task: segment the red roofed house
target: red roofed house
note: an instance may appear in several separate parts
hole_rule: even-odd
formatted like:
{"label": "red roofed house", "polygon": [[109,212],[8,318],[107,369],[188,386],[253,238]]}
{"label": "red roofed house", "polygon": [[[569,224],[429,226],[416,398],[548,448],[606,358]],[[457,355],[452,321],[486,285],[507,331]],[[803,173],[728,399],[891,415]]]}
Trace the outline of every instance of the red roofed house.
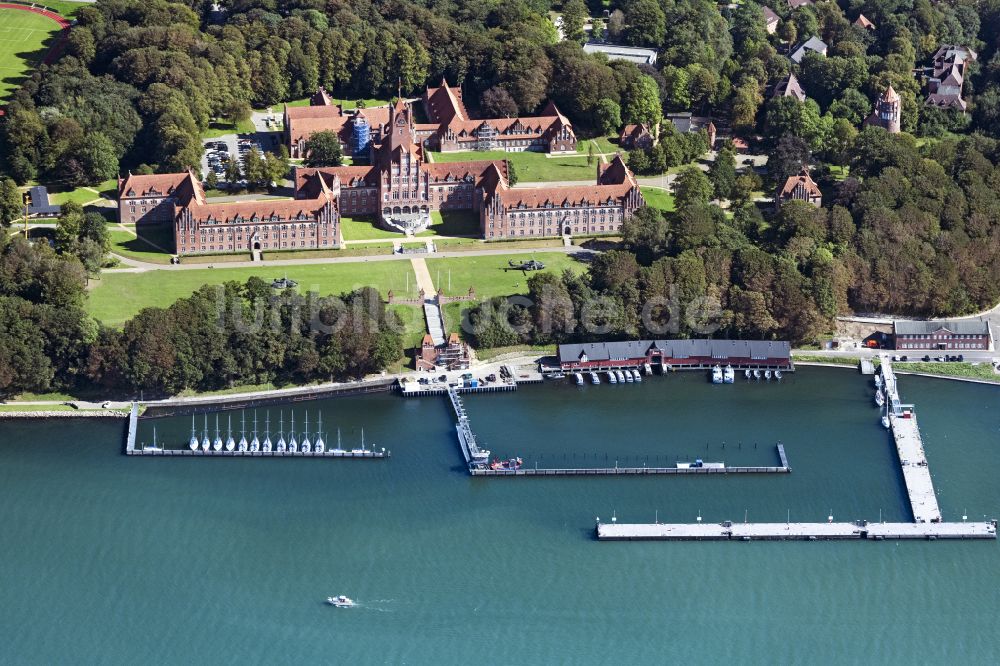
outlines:
{"label": "red roofed house", "polygon": [[431,335],[425,334],[422,341],[421,346],[415,360],[415,366],[417,371],[434,371],[438,369],[453,370],[461,370],[468,369],[470,364],[470,353],[468,345],[461,340],[458,334],[453,332],[449,335],[446,343],[440,346],[435,346]]}
{"label": "red roofed house", "polygon": [[790,201],[805,201],[819,208],[822,203],[822,193],[816,184],[811,178],[807,169],[803,168],[799,175],[789,177],[783,187],[779,192],[775,202],[779,206]]}
{"label": "red roofed house", "polygon": [[855,26],[867,30],[875,30],[876,26],[868,19],[862,14],[860,14],[853,24]]}
{"label": "red roofed house", "polygon": [[619,138],[619,147],[623,149],[646,149],[651,148],[654,144],[653,137],[647,124],[646,123],[626,125],[622,131]]}

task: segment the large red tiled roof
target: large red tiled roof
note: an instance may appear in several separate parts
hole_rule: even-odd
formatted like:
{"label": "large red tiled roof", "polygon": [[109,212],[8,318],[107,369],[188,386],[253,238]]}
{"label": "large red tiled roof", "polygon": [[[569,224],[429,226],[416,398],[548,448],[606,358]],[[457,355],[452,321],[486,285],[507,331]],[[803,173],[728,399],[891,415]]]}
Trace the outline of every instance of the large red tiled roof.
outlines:
{"label": "large red tiled roof", "polygon": [[[331,131],[340,134],[350,118],[346,116],[334,116],[332,117],[318,117],[290,118],[288,122],[288,130],[292,142],[295,143],[301,140],[307,140],[314,134],[323,131]],[[313,107],[316,108],[327,108],[325,107]]]}
{"label": "large red tiled roof", "polygon": [[161,174],[130,174],[119,182],[119,198],[140,197],[167,195],[173,195],[183,202],[191,199],[204,200],[204,193],[199,182],[189,171],[183,173]]}
{"label": "large red tiled roof", "polygon": [[297,218],[300,214],[311,222],[318,211],[331,200],[325,193],[315,198],[308,199],[265,200],[218,203],[195,203],[188,207],[194,219],[199,220],[213,219],[222,223],[233,223],[237,215],[243,221],[250,221],[255,215],[258,220],[266,220],[273,215],[286,220]]}

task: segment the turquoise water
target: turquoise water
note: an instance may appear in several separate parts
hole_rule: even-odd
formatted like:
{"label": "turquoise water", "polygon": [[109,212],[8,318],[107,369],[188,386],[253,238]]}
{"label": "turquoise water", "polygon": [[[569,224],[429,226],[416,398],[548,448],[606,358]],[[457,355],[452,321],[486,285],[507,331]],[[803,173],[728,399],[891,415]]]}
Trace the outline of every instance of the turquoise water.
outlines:
{"label": "turquoise water", "polygon": [[[595,516],[631,521],[743,520],[823,520],[832,511],[836,519],[910,519],[892,442],[879,424],[866,382],[853,371],[806,368],[781,384],[713,386],[697,375],[654,377],[639,385],[583,387],[552,383],[505,394],[470,396],[465,400],[477,434],[493,451],[543,466],[659,463],[695,457],[732,464],[775,464],[774,442],[783,441],[794,471],[789,475],[709,477],[471,479],[463,470],[446,398],[406,400],[389,394],[309,403],[311,422],[321,408],[326,431],[341,429],[345,445],[356,443],[363,425],[367,444],[392,449],[390,460],[130,459],[121,455],[122,422],[0,422],[0,505],[4,510],[0,661],[11,663],[323,663],[500,664],[718,662],[994,663],[1000,644],[996,631],[1000,599],[1000,551],[996,542],[597,543],[592,537]],[[902,376],[903,399],[915,403],[945,519],[1000,515],[1000,389]],[[143,420],[139,439],[149,440],[155,422],[159,441],[187,442],[190,418]],[[348,612],[323,605],[326,595],[346,593],[361,605]]]}

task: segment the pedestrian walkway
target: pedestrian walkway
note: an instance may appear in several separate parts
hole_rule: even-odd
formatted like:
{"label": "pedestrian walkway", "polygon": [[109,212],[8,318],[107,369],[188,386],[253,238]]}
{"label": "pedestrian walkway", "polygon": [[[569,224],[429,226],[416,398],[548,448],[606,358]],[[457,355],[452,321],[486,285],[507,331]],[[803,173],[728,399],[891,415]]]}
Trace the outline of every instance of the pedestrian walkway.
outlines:
{"label": "pedestrian walkway", "polygon": [[428,298],[431,298],[437,293],[430,275],[429,270],[423,257],[415,257],[410,259],[413,270],[415,274],[418,288],[423,290]]}

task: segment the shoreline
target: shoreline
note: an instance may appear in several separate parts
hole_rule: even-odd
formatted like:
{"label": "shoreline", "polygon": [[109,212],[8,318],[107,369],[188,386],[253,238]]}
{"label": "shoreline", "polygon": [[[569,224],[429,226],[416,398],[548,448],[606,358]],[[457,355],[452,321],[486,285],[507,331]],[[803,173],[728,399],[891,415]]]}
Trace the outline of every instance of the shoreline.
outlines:
{"label": "shoreline", "polygon": [[[917,376],[935,379],[940,379],[995,386],[1000,386],[1000,377],[996,380],[938,374],[894,368],[895,374]],[[828,367],[849,369],[857,371],[857,366],[853,364],[836,363],[832,363],[812,361],[803,361],[794,363],[798,366]]]}

